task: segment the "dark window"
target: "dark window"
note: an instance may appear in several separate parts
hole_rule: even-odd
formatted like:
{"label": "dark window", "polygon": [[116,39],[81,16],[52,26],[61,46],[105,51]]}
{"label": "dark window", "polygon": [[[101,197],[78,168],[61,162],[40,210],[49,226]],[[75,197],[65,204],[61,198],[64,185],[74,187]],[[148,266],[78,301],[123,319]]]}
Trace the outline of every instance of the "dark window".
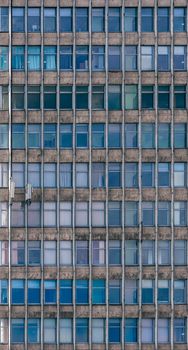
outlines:
{"label": "dark window", "polygon": [[88,8],[76,8],[76,32],[87,32],[88,30]]}
{"label": "dark window", "polygon": [[110,7],[108,10],[108,32],[120,32],[121,30],[121,10],[120,8]]}
{"label": "dark window", "polygon": [[28,280],[28,304],[40,304],[41,301],[39,300],[41,299],[40,296],[41,291],[40,286],[40,280]]}
{"label": "dark window", "polygon": [[56,124],[44,124],[44,148],[55,148],[56,146]]}
{"label": "dark window", "polygon": [[44,109],[56,109],[56,86],[49,85],[45,85],[44,88]]}
{"label": "dark window", "polygon": [[72,304],[72,280],[60,280],[60,303],[63,304]]}
{"label": "dark window", "polygon": [[15,109],[24,109],[24,86],[22,85],[13,85],[12,88],[12,108]]}
{"label": "dark window", "polygon": [[186,30],[186,8],[175,7],[174,10],[174,32],[185,32]]}
{"label": "dark window", "polygon": [[97,109],[101,110],[99,109],[104,109],[104,86],[99,85],[97,86],[92,86],[92,109],[99,110]]}
{"label": "dark window", "polygon": [[76,86],[76,109],[88,109],[88,86]]}
{"label": "dark window", "polygon": [[9,19],[8,12],[8,7],[0,7],[0,32],[8,32]]}
{"label": "dark window", "polygon": [[121,164],[119,163],[109,163],[108,172],[108,186],[111,188],[116,188],[121,187]]}
{"label": "dark window", "polygon": [[170,86],[168,85],[162,85],[158,86],[158,108],[163,109],[169,109],[170,107]]}
{"label": "dark window", "polygon": [[14,279],[12,280],[11,289],[11,298],[12,304],[24,304],[24,282],[25,282],[24,280]]}
{"label": "dark window", "polygon": [[30,8],[29,6],[28,11],[28,32],[40,32],[41,27],[40,20],[41,20],[40,17],[40,8]]}
{"label": "dark window", "polygon": [[117,318],[109,318],[109,343],[120,343],[121,339],[121,320]]}
{"label": "dark window", "polygon": [[76,321],[76,343],[88,343],[89,329],[89,323],[87,318],[77,318]]}
{"label": "dark window", "polygon": [[24,8],[17,7],[13,7],[12,10],[12,31],[15,32],[24,32],[25,24],[25,22],[24,17],[25,19],[24,12]]}
{"label": "dark window", "polygon": [[185,109],[186,107],[186,86],[184,85],[175,85],[174,88],[174,108],[179,109]]}
{"label": "dark window", "polygon": [[28,98],[27,96],[28,102],[28,109],[40,109],[40,86],[28,85]]}
{"label": "dark window", "polygon": [[72,148],[72,125],[70,124],[61,124],[60,127],[60,147],[63,148]]}
{"label": "dark window", "polygon": [[56,9],[54,8],[44,8],[44,32],[56,32]]}
{"label": "dark window", "polygon": [[76,127],[76,147],[81,148],[87,148],[88,146],[88,125],[86,124],[77,124]]}
{"label": "dark window", "polygon": [[88,46],[76,46],[76,69],[79,70],[88,70],[88,65],[89,55]]}
{"label": "dark window", "polygon": [[72,30],[72,8],[61,8],[60,11],[60,32],[71,32]]}
{"label": "dark window", "polygon": [[119,85],[109,85],[108,90],[108,109],[111,110],[121,110],[121,86]]}
{"label": "dark window", "polygon": [[153,13],[153,8],[149,8],[143,7],[141,10],[141,31],[144,32],[153,32],[154,28]]}
{"label": "dark window", "polygon": [[142,86],[141,96],[142,102],[142,108],[145,109],[153,109],[154,92],[154,87],[152,86],[148,86],[144,85],[146,86]]}
{"label": "dark window", "polygon": [[72,62],[73,58],[72,57],[72,46],[61,46],[60,49],[60,70],[72,70],[73,67]]}
{"label": "dark window", "polygon": [[89,300],[89,281],[87,280],[76,280],[76,304],[88,304]]}
{"label": "dark window", "polygon": [[72,86],[70,86],[64,85],[66,86],[60,86],[60,109],[72,109]]}
{"label": "dark window", "polygon": [[170,26],[169,20],[170,8],[163,7],[159,7],[158,10],[158,32],[169,32]]}

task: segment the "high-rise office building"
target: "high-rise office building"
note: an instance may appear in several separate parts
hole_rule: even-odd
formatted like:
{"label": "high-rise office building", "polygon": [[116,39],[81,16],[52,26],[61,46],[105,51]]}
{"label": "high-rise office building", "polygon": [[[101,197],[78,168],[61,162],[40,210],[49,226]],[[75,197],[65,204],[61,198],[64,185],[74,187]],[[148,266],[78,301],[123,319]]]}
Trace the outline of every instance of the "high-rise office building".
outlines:
{"label": "high-rise office building", "polygon": [[188,4],[186,0],[0,0],[0,350],[121,350],[167,350],[174,349],[185,350],[188,346],[188,260],[187,256],[188,228],[188,130],[187,93],[188,89],[187,52]]}

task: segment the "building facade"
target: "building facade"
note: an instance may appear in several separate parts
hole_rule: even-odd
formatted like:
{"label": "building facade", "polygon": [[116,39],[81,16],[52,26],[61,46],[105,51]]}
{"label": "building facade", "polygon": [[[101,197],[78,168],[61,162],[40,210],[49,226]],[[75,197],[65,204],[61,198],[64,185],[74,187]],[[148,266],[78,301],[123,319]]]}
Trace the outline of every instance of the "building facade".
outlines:
{"label": "building facade", "polygon": [[187,257],[188,223],[188,152],[187,125],[188,57],[187,52],[188,4],[185,0],[0,0],[0,350],[19,349],[109,350],[132,349],[157,350],[188,349],[188,261]]}

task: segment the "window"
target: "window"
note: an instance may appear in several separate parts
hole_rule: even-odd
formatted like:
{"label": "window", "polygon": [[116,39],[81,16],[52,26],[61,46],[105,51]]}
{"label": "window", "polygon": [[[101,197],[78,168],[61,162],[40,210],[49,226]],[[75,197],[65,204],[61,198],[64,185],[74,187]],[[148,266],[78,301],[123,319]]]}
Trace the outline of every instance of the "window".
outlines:
{"label": "window", "polygon": [[154,320],[152,319],[146,319],[142,318],[141,323],[141,342],[144,343],[153,343],[154,333]]}
{"label": "window", "polygon": [[175,280],[174,283],[174,303],[177,304],[185,304],[186,302],[186,281],[184,280]]}
{"label": "window", "polygon": [[119,124],[109,124],[108,137],[108,147],[111,148],[117,148],[121,147],[121,125]]}
{"label": "window", "polygon": [[138,164],[136,163],[125,163],[125,187],[128,188],[137,188],[138,186]]}
{"label": "window", "polygon": [[137,70],[137,46],[125,46],[125,71],[133,71]]}
{"label": "window", "polygon": [[56,124],[44,124],[44,148],[56,148]]}
{"label": "window", "polygon": [[76,202],[76,209],[75,207],[76,213],[76,218],[75,216],[76,223],[76,227],[87,227],[88,225],[88,202]]}
{"label": "window", "polygon": [[105,264],[105,241],[92,240],[92,265],[100,266]]}
{"label": "window", "polygon": [[186,107],[186,86],[184,85],[175,85],[174,88],[174,108],[179,109],[185,109]]}
{"label": "window", "polygon": [[76,46],[76,69],[79,70],[83,70],[81,71],[88,70],[88,65],[89,55],[88,46]]}
{"label": "window", "polygon": [[126,110],[138,109],[138,86],[136,85],[125,85],[125,108]]}
{"label": "window", "polygon": [[109,163],[108,168],[108,184],[109,188],[116,188],[121,187],[121,164],[119,163]]}
{"label": "window", "polygon": [[56,32],[56,9],[54,8],[44,8],[44,32]]}
{"label": "window", "polygon": [[183,240],[175,240],[174,243],[174,264],[177,265],[182,265],[182,266],[187,264],[187,241]]}
{"label": "window", "polygon": [[0,7],[0,32],[8,32],[9,20],[8,11],[8,7]]}
{"label": "window", "polygon": [[187,202],[180,201],[178,202],[174,202],[174,225],[177,226],[186,226],[187,224]]}
{"label": "window", "polygon": [[76,109],[88,109],[88,86],[76,86]]}
{"label": "window", "polygon": [[8,163],[0,163],[0,187],[8,187]]}
{"label": "window", "polygon": [[43,66],[44,70],[51,71],[56,70],[57,66],[56,56],[57,54],[57,50],[56,46],[44,46],[44,57]]}
{"label": "window", "polygon": [[27,62],[28,70],[31,71],[39,71],[41,68],[41,50],[40,46],[28,46],[28,53]]}
{"label": "window", "polygon": [[103,46],[92,46],[92,70],[95,71],[103,71],[105,68],[105,47]]}
{"label": "window", "polygon": [[119,8],[113,7],[109,7],[108,10],[108,32],[113,32],[113,33],[122,31],[121,30],[121,9]]}
{"label": "window", "polygon": [[104,124],[100,124],[94,123],[96,124],[92,124],[92,147],[95,148],[104,148],[105,144],[105,138],[104,136],[105,128]]}
{"label": "window", "polygon": [[91,322],[92,322],[91,326],[92,328],[91,333],[92,331],[92,343],[96,344],[100,343],[104,343],[105,341],[105,323],[104,319],[93,318]]}
{"label": "window", "polygon": [[70,202],[60,202],[60,227],[70,227],[72,224],[72,203]]}
{"label": "window", "polygon": [[18,319],[11,319],[11,343],[24,343],[25,332],[24,329],[24,319],[20,319],[16,318]]}
{"label": "window", "polygon": [[8,319],[2,319],[1,317],[0,322],[0,344],[7,344],[8,342]]}
{"label": "window", "polygon": [[[12,7],[12,31],[15,32],[24,32],[25,28],[25,23],[24,8],[18,7]],[[7,15],[8,17],[8,14]]]}
{"label": "window", "polygon": [[11,217],[11,223],[12,227],[24,227],[25,222],[25,218],[24,216],[25,212],[25,208],[22,204],[21,202],[15,202],[12,204]]}
{"label": "window", "polygon": [[111,110],[120,110],[121,108],[121,86],[119,85],[109,85],[108,88],[108,109]]}
{"label": "window", "polygon": [[169,71],[170,69],[170,46],[158,46],[158,71]]}
{"label": "window", "polygon": [[6,202],[0,202],[0,227],[7,227],[8,223],[8,203]]}
{"label": "window", "polygon": [[97,110],[105,109],[104,108],[104,86],[100,86],[101,85],[97,86],[92,86],[92,109]]}
{"label": "window", "polygon": [[51,110],[53,109],[54,111],[56,108],[56,86],[52,85],[45,85],[44,88],[44,109]]}
{"label": "window", "polygon": [[0,266],[7,265],[8,265],[9,252],[8,251],[8,241],[0,241]]}
{"label": "window", "polygon": [[141,134],[142,141],[141,139],[142,147],[143,148],[154,148],[155,146],[155,125],[151,123],[144,123],[141,125],[142,131],[142,136]]}
{"label": "window", "polygon": [[154,187],[154,185],[155,165],[154,163],[142,163],[142,174],[141,172],[142,187]]}
{"label": "window", "polygon": [[186,46],[174,46],[174,70],[186,70],[187,65],[186,60],[187,54],[186,50]]}
{"label": "window", "polygon": [[109,71],[119,71],[121,68],[121,47],[119,46],[109,46],[108,51],[108,67]]}
{"label": "window", "polygon": [[12,163],[12,178],[15,183],[16,188],[17,187],[19,187],[21,188],[25,186],[25,164],[23,163]]}
{"label": "window", "polygon": [[0,46],[0,71],[8,71],[9,60],[8,53],[9,52],[8,47],[2,46]]}
{"label": "window", "polygon": [[143,226],[153,226],[154,224],[154,220],[155,222],[154,218],[155,214],[154,209],[154,202],[142,202],[142,222]]}
{"label": "window", "polygon": [[138,245],[136,240],[126,240],[125,243],[125,265],[137,265],[138,263]]}
{"label": "window", "polygon": [[186,124],[184,123],[177,123],[175,124],[174,125],[174,147],[177,148],[186,148],[187,146],[187,131]]}
{"label": "window", "polygon": [[161,265],[169,265],[171,260],[170,245],[170,241],[165,241],[159,240],[158,243],[158,264]]}
{"label": "window", "polygon": [[158,86],[158,108],[161,109],[169,109],[170,107],[170,87],[167,85],[161,85],[163,86]]}
{"label": "window", "polygon": [[121,304],[121,280],[109,280],[109,293],[108,300],[109,304],[113,305],[114,304]]}
{"label": "window", "polygon": [[86,318],[77,318],[76,321],[76,343],[88,343],[89,337],[89,320]]}
{"label": "window", "polygon": [[40,227],[41,225],[41,209],[40,207],[41,203],[39,202],[32,202],[30,206],[28,208],[28,227]]}
{"label": "window", "polygon": [[142,304],[150,304],[154,303],[154,284],[152,280],[146,280],[142,279]]}
{"label": "window", "polygon": [[138,226],[138,202],[126,201],[125,204],[125,226],[128,227],[134,226]]}
{"label": "window", "polygon": [[108,255],[109,265],[120,265],[121,263],[121,241],[115,240],[109,240]]}
{"label": "window", "polygon": [[24,241],[11,241],[11,265],[24,265],[25,261],[25,248]]}
{"label": "window", "polygon": [[128,148],[137,148],[138,146],[138,137],[137,128],[137,124],[131,123],[133,124],[125,124],[125,147]]}
{"label": "window", "polygon": [[56,281],[52,280],[44,280],[44,304],[55,304],[56,302]]}
{"label": "window", "polygon": [[155,250],[154,241],[147,240],[143,240],[145,241],[142,241],[142,264],[145,265],[154,265],[155,261]]}
{"label": "window", "polygon": [[28,264],[33,266],[38,265],[40,265],[41,261],[41,252],[40,254],[41,246],[40,241],[28,241]]}
{"label": "window", "polygon": [[170,28],[169,18],[170,14],[170,8],[163,7],[159,7],[158,10],[158,32],[169,32]]}
{"label": "window", "polygon": [[157,328],[158,336],[158,343],[169,343],[170,339],[170,333],[169,320],[167,319],[158,319],[158,330]]}
{"label": "window", "polygon": [[72,8],[68,8],[69,7],[65,8],[60,8],[60,32],[72,32]]}
{"label": "window", "polygon": [[28,342],[29,344],[34,343],[39,343],[40,341],[40,319],[39,319],[33,318],[35,319],[28,319],[28,330],[27,328],[28,334]]}
{"label": "window", "polygon": [[24,280],[16,279],[12,279],[11,284],[11,300],[12,304],[24,304],[25,295]]}
{"label": "window", "polygon": [[125,343],[137,343],[138,339],[138,333],[137,326],[138,328],[138,323],[136,318],[126,318],[125,321]]}
{"label": "window", "polygon": [[72,280],[67,280],[63,279],[65,280],[60,280],[60,303],[63,304],[72,304]]}
{"label": "window", "polygon": [[56,203],[54,202],[44,202],[44,227],[55,227],[56,225]]}
{"label": "window", "polygon": [[121,226],[121,202],[113,201],[109,201],[108,204],[108,225],[111,226]]}
{"label": "window", "polygon": [[92,205],[92,226],[95,227],[103,227],[105,224],[105,203],[103,202],[94,202],[93,200]]}
{"label": "window", "polygon": [[168,280],[158,280],[158,303],[163,304],[168,304],[170,301],[170,285]]}
{"label": "window", "polygon": [[60,166],[60,175],[59,173],[60,179],[60,187],[63,188],[71,188],[72,186],[72,163],[61,163]]}
{"label": "window", "polygon": [[170,185],[170,163],[158,163],[158,186],[161,187],[169,187]]}
{"label": "window", "polygon": [[28,32],[40,32],[41,28],[41,23],[40,25],[41,20],[40,15],[40,8],[33,8],[29,7],[28,10],[28,28]]}
{"label": "window", "polygon": [[187,336],[186,329],[186,319],[184,318],[175,318],[174,321],[174,342],[177,343],[186,343]]}
{"label": "window", "polygon": [[175,7],[174,10],[174,32],[185,32],[186,30],[186,10],[185,6],[184,8],[179,7]]}
{"label": "window", "polygon": [[138,285],[137,280],[133,279],[126,279],[125,282],[125,303],[126,305],[137,304],[138,302]]}
{"label": "window", "polygon": [[88,124],[76,124],[76,147],[81,148],[87,148],[88,146]]}
{"label": "window", "polygon": [[170,134],[170,124],[164,123],[159,123],[158,128],[158,147],[161,148],[170,148],[171,143]]}
{"label": "window", "polygon": [[6,85],[7,86],[0,85],[0,110],[8,110],[8,86]]}
{"label": "window", "polygon": [[12,61],[11,65],[13,70],[24,70],[25,64],[25,50],[24,46],[12,46],[12,54],[11,52],[12,57]]}
{"label": "window", "polygon": [[137,13],[137,8],[131,7],[126,7],[125,10],[125,32],[137,32],[137,20],[138,22]]}
{"label": "window", "polygon": [[12,148],[15,149],[24,149],[25,147],[25,141],[24,124],[12,124]]}
{"label": "window", "polygon": [[92,32],[104,32],[104,26],[105,28],[104,21],[104,8],[92,8]]}
{"label": "window", "polygon": [[105,304],[106,300],[105,302],[105,280],[99,279],[92,281],[92,304]]}
{"label": "window", "polygon": [[28,93],[27,97],[28,109],[40,109],[40,86],[28,85]]}
{"label": "window", "polygon": [[44,187],[48,187],[51,188],[49,187],[53,188],[56,187],[56,163],[44,163],[44,174],[43,172],[44,180]]}
{"label": "window", "polygon": [[148,86],[144,85],[146,86],[142,86],[141,95],[141,99],[142,109],[153,109],[154,103],[154,87],[152,86]]}
{"label": "window", "polygon": [[91,180],[91,184],[93,188],[101,188],[105,187],[105,167],[104,163],[92,163],[92,169],[91,176],[92,176]]}
{"label": "window", "polygon": [[153,13],[153,8],[142,7],[141,10],[141,31],[144,32],[153,32],[154,28]]}
{"label": "window", "polygon": [[152,46],[141,46],[141,67],[142,71],[150,71],[154,69],[154,47]]}
{"label": "window", "polygon": [[8,300],[8,285],[7,280],[3,279],[5,280],[1,279],[0,282],[0,302],[1,306],[3,304],[7,304]]}
{"label": "window", "polygon": [[72,265],[72,241],[60,241],[60,265]]}
{"label": "window", "polygon": [[60,109],[68,109],[66,110],[72,109],[72,86],[60,86]]}
{"label": "window", "polygon": [[28,300],[28,304],[40,304],[41,300],[41,295],[40,280],[28,280],[28,297],[27,295]]}
{"label": "window", "polygon": [[12,109],[20,109],[18,110],[24,109],[24,86],[22,85],[13,85],[12,88]]}
{"label": "window", "polygon": [[64,318],[65,319],[60,319],[60,343],[68,344],[72,343],[73,336],[72,331],[72,319]]}
{"label": "window", "polygon": [[60,70],[72,70],[73,66],[73,61],[72,50],[72,46],[60,46]]}
{"label": "window", "polygon": [[40,148],[41,142],[41,125],[39,124],[28,124],[28,148]]}
{"label": "window", "polygon": [[40,182],[41,184],[40,177],[40,163],[28,163],[28,184],[29,182],[32,186],[32,187],[36,188],[40,187]]}
{"label": "window", "polygon": [[70,124],[61,124],[60,127],[60,147],[63,148],[72,148],[72,125]]}
{"label": "window", "polygon": [[158,226],[170,226],[170,220],[171,206],[170,202],[166,202],[162,201],[164,202],[160,201],[162,202],[158,202]]}
{"label": "window", "polygon": [[174,187],[186,187],[187,183],[186,179],[187,179],[186,163],[174,163],[174,169],[173,173],[174,175]]}
{"label": "window", "polygon": [[76,32],[87,32],[88,30],[88,8],[83,8],[84,7],[80,8],[76,8],[76,22],[75,24],[76,28]]}
{"label": "window", "polygon": [[109,343],[120,343],[121,339],[121,320],[118,318],[109,318],[109,328],[108,332],[109,336]]}
{"label": "window", "polygon": [[89,281],[87,280],[76,280],[76,304],[88,304],[89,300]]}
{"label": "window", "polygon": [[51,265],[55,266],[56,264],[56,241],[44,241],[44,265]]}
{"label": "window", "polygon": [[88,265],[89,259],[88,242],[89,241],[77,241],[76,244],[76,264],[79,265]]}
{"label": "window", "polygon": [[56,341],[56,320],[52,318],[44,319],[44,343],[55,343]]}

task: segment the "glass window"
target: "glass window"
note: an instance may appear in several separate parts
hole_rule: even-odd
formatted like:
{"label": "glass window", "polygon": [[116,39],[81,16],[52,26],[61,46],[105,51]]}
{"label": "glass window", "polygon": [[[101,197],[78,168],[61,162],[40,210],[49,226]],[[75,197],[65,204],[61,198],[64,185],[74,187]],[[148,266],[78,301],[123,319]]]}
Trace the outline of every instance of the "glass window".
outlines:
{"label": "glass window", "polygon": [[109,7],[108,10],[108,32],[113,32],[113,33],[122,31],[121,30],[121,9],[116,7]]}
{"label": "glass window", "polygon": [[121,187],[121,163],[109,163],[108,166],[108,184],[109,188],[116,188]]}
{"label": "glass window", "polygon": [[184,123],[178,123],[174,124],[174,147],[177,148],[186,148],[187,146],[187,125]]}
{"label": "glass window", "polygon": [[170,163],[158,163],[158,186],[161,187],[170,187]]}
{"label": "glass window", "polygon": [[63,304],[72,304],[72,280],[69,280],[65,279],[67,280],[63,279],[65,280],[60,280],[60,303]]}
{"label": "glass window", "polygon": [[121,241],[115,240],[109,240],[108,255],[109,266],[110,265],[120,265],[121,263]]}
{"label": "glass window", "polygon": [[92,86],[92,109],[96,110],[100,109],[98,110],[104,109],[104,98],[105,100],[104,93],[104,86],[100,85],[96,86]]}
{"label": "glass window", "polygon": [[89,28],[88,27],[89,23],[88,18],[88,8],[84,8],[82,7],[80,8],[76,8],[76,22],[75,24],[76,28],[76,32],[87,32]]}
{"label": "glass window", "polygon": [[142,202],[142,222],[143,226],[153,226],[155,221],[154,218],[155,220],[154,202]]}
{"label": "glass window", "polygon": [[41,246],[40,241],[28,241],[28,264],[31,265],[40,265],[41,261]]}
{"label": "glass window", "polygon": [[170,132],[170,124],[164,123],[159,123],[158,128],[158,148],[170,148],[171,143]]}
{"label": "glass window", "polygon": [[177,265],[182,265],[182,266],[187,264],[187,241],[183,240],[175,240],[174,243],[174,264]]}
{"label": "glass window", "polygon": [[153,32],[154,30],[154,23],[153,12],[153,8],[142,7],[141,10],[141,31],[144,32]]}
{"label": "glass window", "polygon": [[169,343],[170,341],[170,332],[169,319],[158,319],[158,330],[157,328],[158,336],[158,343]]}
{"label": "glass window", "polygon": [[24,8],[18,7],[12,7],[12,31],[15,32],[24,32],[25,28],[25,21]]}
{"label": "glass window", "polygon": [[32,187],[36,188],[40,187],[40,182],[41,184],[40,177],[40,163],[28,163],[28,184],[29,182],[32,186]]}
{"label": "glass window", "polygon": [[25,334],[24,325],[24,319],[20,319],[16,318],[18,319],[11,319],[11,343],[24,343]]}
{"label": "glass window", "polygon": [[88,86],[76,86],[76,109],[88,109]]}
{"label": "glass window", "polygon": [[91,184],[92,188],[101,188],[105,187],[105,164],[103,163],[92,163],[91,181]]}
{"label": "glass window", "polygon": [[152,319],[144,319],[144,317],[141,321],[141,342],[144,343],[153,343],[154,337],[154,320]]}
{"label": "glass window", "polygon": [[137,280],[133,279],[125,279],[125,303],[126,305],[137,304],[138,302],[138,285]]}
{"label": "glass window", "polygon": [[109,280],[109,292],[108,301],[110,305],[117,304],[121,304],[121,280]]}
{"label": "glass window", "polygon": [[56,108],[56,86],[52,85],[45,85],[44,88],[44,109],[51,110],[53,109],[54,111]]}
{"label": "glass window", "polygon": [[63,148],[72,148],[72,125],[70,124],[61,124],[60,127],[60,147]]}
{"label": "glass window", "polygon": [[127,46],[126,44],[125,49],[125,71],[133,71],[137,70],[137,46]]}
{"label": "glass window", "polygon": [[138,146],[138,139],[137,124],[131,123],[132,124],[127,124],[126,122],[125,127],[125,147],[128,148],[137,148]]}
{"label": "glass window", "polygon": [[44,8],[44,32],[56,32],[56,9],[54,8]]}
{"label": "glass window", "polygon": [[92,124],[92,147],[95,148],[104,148],[105,144],[105,139],[104,134],[105,128],[104,124],[100,124],[96,123],[94,124]]}
{"label": "glass window", "polygon": [[109,85],[108,88],[108,109],[111,110],[120,110],[121,108],[121,86],[119,85]]}
{"label": "glass window", "polygon": [[130,226],[138,226],[138,202],[126,201],[125,204],[125,225],[126,227]]}
{"label": "glass window", "polygon": [[125,163],[125,187],[130,188],[137,188],[138,186],[138,163]]}
{"label": "glass window", "polygon": [[28,148],[40,148],[41,144],[41,125],[39,124],[28,124],[27,129],[28,127]]}
{"label": "glass window", "polygon": [[8,32],[9,20],[8,7],[3,7],[5,6],[1,7],[0,8],[0,32]]}
{"label": "glass window", "polygon": [[86,318],[77,318],[76,321],[76,343],[88,343],[89,337],[89,320]]}
{"label": "glass window", "polygon": [[137,8],[135,7],[126,7],[125,10],[125,32],[137,32],[137,20],[138,22],[137,13]]}
{"label": "glass window", "polygon": [[60,32],[72,32],[72,8],[71,8],[65,7],[67,8],[60,8]]}
{"label": "glass window", "polygon": [[103,46],[92,46],[92,70],[95,71],[103,71],[105,68],[105,47]]}
{"label": "glass window", "polygon": [[89,260],[88,241],[76,241],[76,264],[79,265],[88,265]]}
{"label": "glass window", "polygon": [[73,68],[73,59],[72,46],[60,46],[60,70],[72,70]]}
{"label": "glass window", "polygon": [[44,319],[44,343],[53,343],[53,345],[56,341],[56,320],[52,318]]}
{"label": "glass window", "polygon": [[152,46],[141,46],[141,67],[142,71],[150,71],[154,69],[154,47]]}
{"label": "glass window", "polygon": [[145,241],[142,241],[142,264],[145,265],[154,265],[155,261],[155,248],[154,241],[147,240],[143,240]]}
{"label": "glass window", "polygon": [[100,266],[105,264],[105,241],[92,240],[92,265]]}
{"label": "glass window", "polygon": [[8,187],[8,163],[0,163],[0,186],[1,188]]}
{"label": "glass window", "polygon": [[186,163],[174,163],[174,172],[173,170],[174,178],[174,187],[186,187],[187,183],[186,179],[187,179]]}
{"label": "glass window", "polygon": [[14,202],[13,204],[12,202],[11,213],[11,223],[12,227],[24,227],[25,221],[25,206],[22,205],[22,202]]}
{"label": "glass window", "polygon": [[51,71],[56,70],[57,66],[56,55],[57,57],[57,50],[56,46],[44,46],[44,57],[43,66],[44,70]]}
{"label": "glass window", "polygon": [[52,280],[44,280],[44,304],[55,304],[56,302],[56,281]]}
{"label": "glass window", "polygon": [[120,148],[121,146],[121,124],[108,124],[108,147],[111,148]]}
{"label": "glass window", "polygon": [[29,7],[28,10],[28,20],[27,18],[28,24],[27,22],[28,28],[28,32],[40,32],[41,28],[40,8],[35,8]]}
{"label": "glass window", "polygon": [[170,241],[165,241],[159,240],[158,243],[158,264],[161,265],[169,265],[171,260],[170,243]]}
{"label": "glass window", "polygon": [[104,8],[92,8],[92,32],[104,32],[105,23],[104,22]]}
{"label": "glass window", "polygon": [[41,203],[39,202],[33,202],[29,205],[28,210],[28,227],[40,227],[41,225],[41,206],[40,208]]}
{"label": "glass window", "polygon": [[94,202],[93,200],[92,205],[92,226],[95,227],[103,227],[105,224],[105,203],[103,202]]}
{"label": "glass window", "polygon": [[154,105],[154,87],[152,86],[145,86],[147,85],[143,86],[142,85],[141,98],[142,109],[153,109]]}
{"label": "glass window", "polygon": [[161,109],[169,109],[170,107],[170,87],[167,85],[160,85],[162,86],[158,86],[158,108]]}
{"label": "glass window", "polygon": [[56,163],[44,163],[44,174],[43,172],[44,180],[44,187],[49,187],[53,188],[56,187]]}
{"label": "glass window", "polygon": [[138,331],[137,326],[138,328],[138,323],[136,318],[126,318],[125,321],[125,343],[137,343],[138,339]]}
{"label": "glass window", "polygon": [[60,241],[60,265],[72,265],[72,241]]}
{"label": "glass window", "polygon": [[109,46],[108,51],[108,67],[109,71],[119,71],[121,68],[121,47],[119,46]]}
{"label": "glass window", "polygon": [[187,57],[187,53],[186,46],[174,46],[174,70],[186,70],[187,66],[187,61],[186,63]]}
{"label": "glass window", "polygon": [[142,174],[141,172],[142,187],[154,187],[155,173],[155,164],[153,163],[142,163]]}
{"label": "glass window", "polygon": [[180,8],[182,7],[174,7],[174,32],[185,32],[186,30],[186,8],[184,7]]}
{"label": "glass window", "polygon": [[174,343],[186,343],[187,336],[186,329],[186,319],[184,318],[175,318],[174,321]]}
{"label": "glass window", "polygon": [[170,12],[170,8],[166,7],[159,7],[158,10],[158,17],[157,15],[158,23],[158,32],[169,32],[170,28],[170,23],[169,19],[171,18],[169,18]]}
{"label": "glass window", "polygon": [[28,70],[31,71],[39,71],[41,68],[41,50],[40,46],[28,46],[28,51],[27,62]]}
{"label": "glass window", "polygon": [[138,245],[136,240],[126,240],[125,243],[125,265],[137,265],[138,263]]}
{"label": "glass window", "polygon": [[0,304],[7,304],[8,302],[8,281],[4,279],[0,279]]}
{"label": "glass window", "polygon": [[76,206],[75,211],[76,211],[75,215],[76,227],[87,227],[88,225],[88,202],[76,202]]}
{"label": "glass window", "polygon": [[169,71],[170,69],[170,46],[158,46],[158,71]]}
{"label": "glass window", "polygon": [[73,336],[72,319],[64,318],[62,319],[60,319],[60,343],[68,344],[72,343]]}
{"label": "glass window", "polygon": [[106,300],[105,295],[105,280],[102,279],[92,280],[92,304],[105,304]]}
{"label": "glass window", "polygon": [[25,263],[25,246],[24,241],[11,241],[11,265],[24,265]]}
{"label": "glass window", "polygon": [[8,47],[2,46],[0,46],[0,71],[8,71],[9,61],[9,57],[8,55],[9,51]]}
{"label": "glass window", "polygon": [[171,206],[170,202],[166,202],[163,201],[159,202],[158,203],[158,226],[170,226],[171,210]]}
{"label": "glass window", "polygon": [[28,109],[40,109],[40,86],[28,85],[27,98]]}
{"label": "glass window", "polygon": [[60,86],[60,109],[68,109],[66,110],[72,109],[72,86]]}
{"label": "glass window", "polygon": [[79,70],[88,70],[88,66],[89,54],[88,46],[84,45],[86,46],[76,46],[76,69]]}
{"label": "glass window", "polygon": [[168,280],[158,280],[158,303],[161,304],[168,304],[170,301],[170,284]]}
{"label": "glass window", "polygon": [[174,108],[179,109],[185,109],[186,107],[186,86],[184,85],[175,85],[174,88]]}
{"label": "glass window", "polygon": [[44,227],[55,227],[56,225],[56,202],[44,202]]}
{"label": "glass window", "polygon": [[24,124],[12,124],[12,148],[15,149],[24,149],[25,147],[25,137]]}
{"label": "glass window", "polygon": [[7,265],[8,265],[9,252],[8,249],[8,241],[0,241],[0,266]]}
{"label": "glass window", "polygon": [[152,123],[144,123],[141,125],[142,131],[142,136],[141,134],[142,141],[141,139],[142,144],[142,148],[154,148],[155,146],[155,125]]}
{"label": "glass window", "polygon": [[12,178],[15,183],[16,188],[17,187],[19,187],[21,188],[25,186],[25,164],[23,163],[12,163]]}
{"label": "glass window", "polygon": [[125,108],[126,110],[138,109],[138,86],[136,85],[125,85]]}
{"label": "glass window", "polygon": [[40,280],[28,280],[28,285],[27,289],[28,293],[27,297],[28,299],[28,304],[40,304],[41,302],[41,293]]}
{"label": "glass window", "polygon": [[25,295],[25,291],[24,284],[25,281],[20,279],[12,279],[11,284],[11,300],[12,304],[24,304]]}
{"label": "glass window", "polygon": [[121,320],[118,318],[109,318],[109,343],[120,343],[121,339]]}
{"label": "glass window", "polygon": [[57,255],[56,250],[56,241],[44,241],[44,265],[56,265],[56,253]]}
{"label": "glass window", "polygon": [[0,202],[0,227],[7,227],[8,223],[8,203],[6,202]]}
{"label": "glass window", "polygon": [[[20,109],[18,110],[24,109],[24,86],[22,85],[13,85],[12,88],[12,109]],[[20,125],[19,123],[18,125]]]}
{"label": "glass window", "polygon": [[0,110],[8,110],[8,85],[0,85]]}
{"label": "glass window", "polygon": [[76,147],[81,148],[87,148],[88,146],[88,124],[76,124]]}
{"label": "glass window", "polygon": [[28,334],[28,342],[29,344],[34,343],[39,343],[40,341],[40,319],[39,319],[33,318],[35,319],[28,319],[28,330],[27,328]]}
{"label": "glass window", "polygon": [[11,64],[12,70],[24,70],[25,64],[25,50],[24,46],[12,46],[12,53],[11,51],[12,59]]}
{"label": "glass window", "polygon": [[44,148],[56,148],[56,124],[44,124]]}
{"label": "glass window", "polygon": [[108,225],[111,226],[121,226],[121,202],[113,201],[109,201],[108,204]]}
{"label": "glass window", "polygon": [[105,341],[105,320],[103,319],[93,318],[91,322],[93,323],[91,324],[92,330],[92,343],[96,344],[99,343],[104,343]]}
{"label": "glass window", "polygon": [[174,303],[177,304],[185,304],[186,302],[186,281],[184,280],[175,280],[174,283]]}
{"label": "glass window", "polygon": [[72,203],[70,202],[60,202],[60,226],[63,227],[70,227],[72,224]]}
{"label": "glass window", "polygon": [[9,337],[8,328],[8,319],[5,319],[1,318],[0,321],[0,344],[8,344],[8,335]]}
{"label": "glass window", "polygon": [[60,187],[63,188],[71,188],[72,186],[72,163],[61,163],[60,166],[60,174],[59,172],[60,180]]}
{"label": "glass window", "polygon": [[142,304],[153,304],[154,302],[154,281],[152,280],[148,280],[142,279]]}

